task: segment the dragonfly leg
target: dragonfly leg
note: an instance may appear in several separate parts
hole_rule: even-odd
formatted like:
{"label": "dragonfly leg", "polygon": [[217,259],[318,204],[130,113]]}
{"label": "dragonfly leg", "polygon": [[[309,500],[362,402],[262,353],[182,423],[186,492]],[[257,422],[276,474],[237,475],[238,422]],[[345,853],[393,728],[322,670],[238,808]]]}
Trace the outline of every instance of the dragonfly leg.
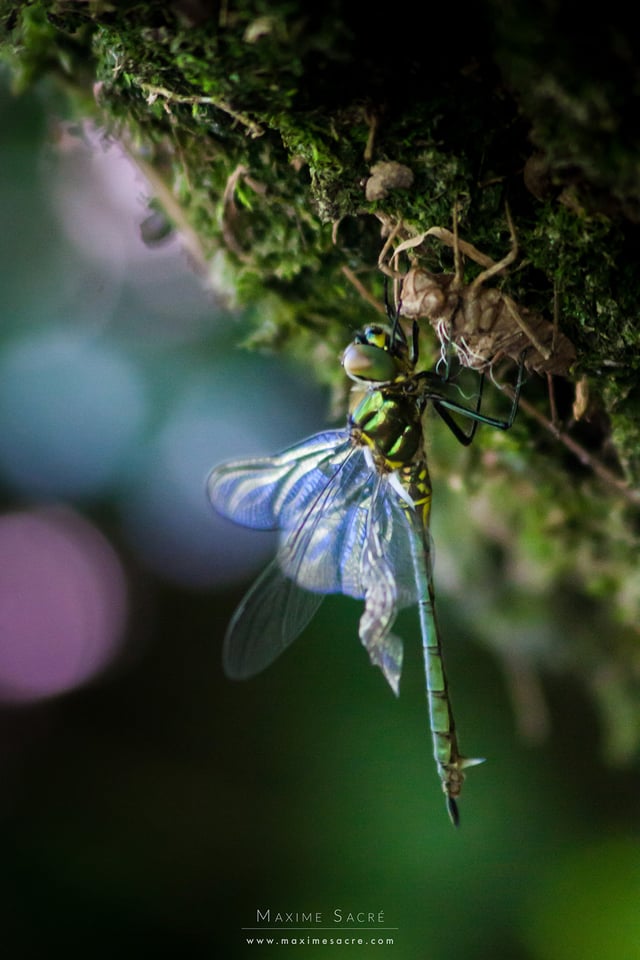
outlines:
{"label": "dragonfly leg", "polygon": [[481,404],[485,378],[483,373],[480,378],[476,408],[474,411],[461,405],[457,408],[457,412],[462,413],[472,419],[472,424],[468,434],[464,431],[451,415],[449,405],[447,401],[434,400],[434,406],[436,411],[460,443],[467,446],[473,441],[479,421]]}
{"label": "dragonfly leg", "polygon": [[[511,429],[517,413],[521,389],[524,379],[524,352],[520,358],[516,385],[514,390],[511,410],[507,419],[500,419],[487,416],[480,412],[484,379],[484,373],[481,377],[477,403],[475,410],[466,406],[444,398],[440,395],[428,395],[426,399],[431,399],[437,412],[447,425],[458,441],[464,445],[469,445],[473,440],[478,423],[483,423],[498,429],[505,430]],[[457,413],[473,421],[470,431],[466,433],[456,422],[449,411]]]}
{"label": "dragonfly leg", "polygon": [[[403,345],[407,343],[407,338],[400,324],[400,319],[402,306],[401,295],[401,290],[396,299],[396,307],[392,306],[389,298],[388,283],[388,279],[385,275],[384,282],[384,299],[385,309],[388,321],[391,328],[391,343],[395,348],[397,344]],[[411,340],[409,344],[409,362],[412,367],[417,363],[419,352],[419,328],[416,320],[413,319],[411,335]]]}

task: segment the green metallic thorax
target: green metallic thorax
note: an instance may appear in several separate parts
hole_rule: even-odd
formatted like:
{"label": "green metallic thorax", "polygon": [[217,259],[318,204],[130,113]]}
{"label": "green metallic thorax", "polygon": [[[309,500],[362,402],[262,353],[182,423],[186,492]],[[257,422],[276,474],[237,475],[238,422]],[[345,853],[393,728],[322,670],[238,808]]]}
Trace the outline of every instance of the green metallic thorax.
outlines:
{"label": "green metallic thorax", "polygon": [[351,425],[360,431],[364,439],[385,462],[386,469],[391,470],[409,464],[422,449],[422,428],[415,400],[401,395],[389,395],[389,388],[369,391],[360,402],[351,416]]}
{"label": "green metallic thorax", "polygon": [[416,397],[403,389],[401,380],[395,384],[368,391],[351,415],[350,424],[352,435],[357,443],[370,446],[377,468],[388,473],[396,471],[402,485],[417,510],[421,512],[423,525],[427,526],[431,501],[431,486],[424,449],[422,422],[422,406]]}

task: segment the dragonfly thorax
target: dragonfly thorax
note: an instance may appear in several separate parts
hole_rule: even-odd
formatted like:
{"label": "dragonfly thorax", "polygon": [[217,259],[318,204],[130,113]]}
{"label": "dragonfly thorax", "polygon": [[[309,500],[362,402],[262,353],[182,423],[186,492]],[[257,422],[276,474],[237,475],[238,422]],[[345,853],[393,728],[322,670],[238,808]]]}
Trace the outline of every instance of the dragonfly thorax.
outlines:
{"label": "dragonfly thorax", "polygon": [[349,418],[349,426],[356,441],[367,444],[377,456],[378,465],[388,470],[394,470],[412,463],[422,451],[423,443],[421,419],[415,400],[402,394],[390,396],[386,390],[371,390],[365,395]]}

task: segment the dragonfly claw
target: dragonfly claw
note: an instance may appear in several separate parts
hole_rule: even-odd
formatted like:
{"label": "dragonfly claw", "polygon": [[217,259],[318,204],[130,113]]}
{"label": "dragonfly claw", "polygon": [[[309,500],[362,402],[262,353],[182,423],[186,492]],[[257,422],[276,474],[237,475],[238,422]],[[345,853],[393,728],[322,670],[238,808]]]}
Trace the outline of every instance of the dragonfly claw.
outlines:
{"label": "dragonfly claw", "polygon": [[476,766],[486,762],[486,758],[459,758],[459,765],[460,769],[465,769],[469,767]]}
{"label": "dragonfly claw", "polygon": [[460,792],[464,778],[464,774],[462,771],[469,767],[476,766],[485,762],[485,758],[471,758],[461,757],[458,755],[455,763],[449,765],[446,778],[447,779],[443,779],[443,789],[445,793],[447,808],[451,822],[455,827],[459,827],[460,819],[456,798]]}

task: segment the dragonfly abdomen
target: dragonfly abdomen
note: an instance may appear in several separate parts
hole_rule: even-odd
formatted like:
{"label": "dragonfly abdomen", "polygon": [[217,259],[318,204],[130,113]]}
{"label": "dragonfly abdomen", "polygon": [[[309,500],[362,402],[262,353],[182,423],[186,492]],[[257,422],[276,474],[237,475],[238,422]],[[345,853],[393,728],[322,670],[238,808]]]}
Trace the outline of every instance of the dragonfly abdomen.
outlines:
{"label": "dragonfly abdomen", "polygon": [[404,467],[400,472],[401,482],[407,491],[415,509],[418,513],[424,530],[428,530],[432,496],[432,488],[426,460],[422,456],[420,459]]}
{"label": "dragonfly abdomen", "polygon": [[[432,642],[424,646],[424,654],[427,682],[427,690],[431,729],[434,739],[434,756],[440,769],[446,793],[451,797],[458,795],[461,784],[452,782],[450,768],[455,765],[459,755],[454,719],[449,697],[448,686],[439,641],[435,630],[431,630]],[[433,610],[431,606],[431,614],[433,617]]]}

